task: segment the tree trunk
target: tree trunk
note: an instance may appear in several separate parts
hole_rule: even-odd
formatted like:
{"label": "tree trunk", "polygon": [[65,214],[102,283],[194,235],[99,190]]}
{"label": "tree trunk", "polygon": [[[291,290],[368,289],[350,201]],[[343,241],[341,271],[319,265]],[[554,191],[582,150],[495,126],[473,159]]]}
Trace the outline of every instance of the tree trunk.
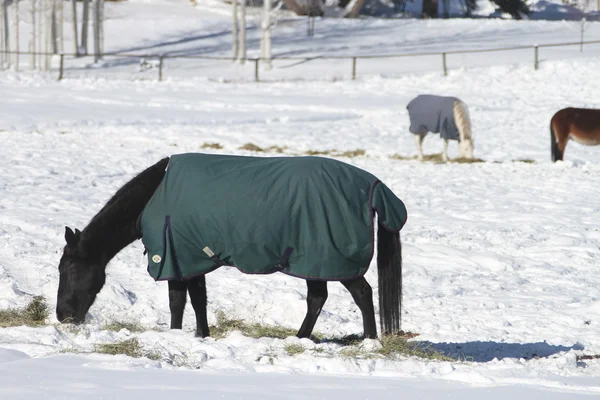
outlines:
{"label": "tree trunk", "polygon": [[233,16],[232,24],[232,57],[234,61],[238,59],[239,41],[238,15],[238,0],[232,0],[232,18]]}
{"label": "tree trunk", "polygon": [[100,13],[99,22],[98,36],[99,42],[99,58],[103,60],[104,48],[104,23],[105,17],[104,19],[105,12],[104,14],[105,1],[103,0],[98,0],[99,2],[99,15]]}
{"label": "tree trunk", "polygon": [[271,13],[271,0],[263,0],[264,5],[263,12],[263,19],[261,25],[262,32],[261,49],[261,56],[264,66],[266,70],[270,70],[272,68],[271,61],[272,54],[271,49],[271,19],[270,21]]}
{"label": "tree trunk", "polygon": [[4,0],[2,3],[2,20],[4,24],[4,32],[2,32],[4,39],[4,46],[6,58],[6,67],[10,67],[10,38],[8,22],[8,0]]}
{"label": "tree trunk", "polygon": [[58,36],[57,41],[58,52],[62,54],[64,51],[64,0],[58,0],[57,9],[57,21],[58,25],[57,32]]}
{"label": "tree trunk", "polygon": [[44,67],[46,71],[49,71],[51,66],[51,58],[50,54],[52,53],[52,4],[53,0],[46,0],[45,5],[44,13],[45,21],[45,48]]}
{"label": "tree trunk", "polygon": [[6,15],[5,4],[6,6],[6,0],[0,0],[2,2],[0,5],[0,68],[4,68],[7,61],[7,53],[8,49],[7,48],[6,39],[8,32],[6,29],[6,23],[5,19]]}
{"label": "tree trunk", "polygon": [[31,7],[31,35],[30,40],[29,49],[31,53],[30,58],[30,66],[32,70],[36,70],[36,27],[36,0],[32,0]]}
{"label": "tree trunk", "polygon": [[72,11],[73,31],[74,49],[74,53],[77,57],[79,55],[78,34],[77,13],[76,0],[72,0]]}
{"label": "tree trunk", "polygon": [[43,54],[44,49],[42,39],[44,35],[45,17],[45,9],[47,0],[39,0],[37,10],[37,25],[38,23],[36,39],[37,43],[38,59],[38,67],[41,71],[43,68]]}
{"label": "tree trunk", "polygon": [[247,56],[246,31],[246,0],[241,0],[240,15],[241,22],[240,27],[240,34],[239,38],[240,44],[240,54],[239,59],[241,64],[244,64]]}
{"label": "tree trunk", "polygon": [[14,18],[15,36],[14,34],[15,40],[15,70],[18,71],[19,67],[19,61],[20,57],[19,50],[20,52],[19,39],[19,4],[18,0],[14,0]]}
{"label": "tree trunk", "polygon": [[89,15],[89,6],[90,0],[84,0],[83,7],[82,23],[81,44],[81,55],[88,55],[88,37]]}

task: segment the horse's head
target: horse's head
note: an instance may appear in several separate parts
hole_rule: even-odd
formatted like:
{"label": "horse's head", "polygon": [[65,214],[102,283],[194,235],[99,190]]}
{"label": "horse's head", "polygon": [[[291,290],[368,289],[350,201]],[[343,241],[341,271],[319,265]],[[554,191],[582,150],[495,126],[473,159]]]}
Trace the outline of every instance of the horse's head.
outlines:
{"label": "horse's head", "polygon": [[76,229],[74,233],[70,228],[66,227],[65,235],[66,245],[59,266],[59,282],[56,311],[57,319],[61,322],[81,323],[85,320],[85,316],[105,282],[105,269],[101,262],[93,259],[93,255],[84,250],[81,241],[82,233]]}

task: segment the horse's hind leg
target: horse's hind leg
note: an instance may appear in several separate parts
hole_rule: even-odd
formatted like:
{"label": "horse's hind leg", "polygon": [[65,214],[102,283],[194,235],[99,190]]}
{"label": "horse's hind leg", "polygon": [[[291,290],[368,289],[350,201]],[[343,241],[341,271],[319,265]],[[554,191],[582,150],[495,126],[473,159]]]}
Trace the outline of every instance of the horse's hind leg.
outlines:
{"label": "horse's hind leg", "polygon": [[327,285],[327,281],[317,281],[307,280],[307,313],[299,331],[296,336],[300,338],[308,338],[311,334],[324,304],[328,296]]}
{"label": "horse's hind leg", "polygon": [[186,301],[186,290],[187,286],[186,282],[178,281],[168,281],[169,297],[169,304],[171,316],[171,322],[170,329],[182,329],[182,323],[183,317]]}
{"label": "horse's hind leg", "polygon": [[192,279],[188,283],[188,289],[191,301],[196,317],[196,326],[197,324],[196,336],[202,337],[206,337],[210,335],[207,319],[207,294],[205,277],[203,274],[202,276]]}
{"label": "horse's hind leg", "polygon": [[341,282],[351,294],[355,302],[361,311],[363,320],[363,329],[365,338],[376,338],[377,334],[373,301],[373,296],[371,287],[364,277],[363,277],[349,281],[343,281]]}
{"label": "horse's hind leg", "polygon": [[551,145],[551,158],[553,162],[561,160],[562,161],[564,157],[564,152],[569,138],[571,127],[568,121],[571,117],[568,109],[564,109],[557,112],[552,118],[550,123]]}

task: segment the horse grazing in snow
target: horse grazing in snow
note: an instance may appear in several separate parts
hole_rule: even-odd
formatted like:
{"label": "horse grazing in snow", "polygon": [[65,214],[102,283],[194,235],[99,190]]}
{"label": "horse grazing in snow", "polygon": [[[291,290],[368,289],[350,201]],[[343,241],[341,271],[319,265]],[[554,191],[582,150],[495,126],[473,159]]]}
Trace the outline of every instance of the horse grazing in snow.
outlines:
{"label": "horse grazing in snow", "polygon": [[441,138],[444,139],[444,148],[442,156],[444,162],[448,162],[448,156],[447,152],[449,140],[455,140],[459,141],[459,148],[460,156],[464,158],[473,159],[474,142],[472,136],[471,123],[468,109],[465,103],[458,98],[432,95],[419,95],[408,104],[407,109],[409,113],[410,123],[410,132],[414,134],[418,153],[418,159],[422,161],[423,157],[422,144],[426,135],[430,132],[435,133],[440,133]]}
{"label": "horse grazing in snow", "polygon": [[400,334],[402,271],[400,231],[407,219],[406,208],[390,189],[368,172],[336,160],[318,157],[248,157],[201,154],[180,154],[162,160],[143,171],[118,190],[82,231],[65,228],[66,245],[59,265],[59,282],[56,312],[58,321],[82,323],[105,282],[107,264],[120,250],[141,237],[148,255],[148,272],[154,280],[168,280],[172,328],[180,328],[188,289],[196,316],[197,336],[210,336],[206,315],[207,299],[205,275],[222,266],[232,266],[247,274],[268,274],[279,272],[307,280],[307,313],[296,336],[309,338],[328,295],[327,281],[339,281],[345,286],[362,313],[365,338],[377,338],[372,289],[364,277],[374,253],[375,213],[377,213],[377,256],[381,334]]}
{"label": "horse grazing in snow", "polygon": [[551,158],[553,162],[563,159],[566,146],[569,138],[581,144],[593,146],[600,145],[600,109],[572,108],[570,107],[562,109],[555,113],[551,119],[550,125],[551,145]]}

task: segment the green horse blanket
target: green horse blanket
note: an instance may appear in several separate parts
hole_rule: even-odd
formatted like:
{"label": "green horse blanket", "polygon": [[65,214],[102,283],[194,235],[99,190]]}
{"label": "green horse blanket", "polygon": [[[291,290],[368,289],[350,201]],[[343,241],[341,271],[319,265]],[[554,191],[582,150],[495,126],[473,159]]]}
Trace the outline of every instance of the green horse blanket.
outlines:
{"label": "green horse blanket", "polygon": [[269,274],[277,271],[306,279],[343,280],[363,276],[367,270],[374,252],[374,213],[378,212],[379,222],[386,229],[396,232],[402,228],[407,218],[406,208],[401,200],[372,174],[343,162],[321,157],[278,157],[270,158],[201,154],[180,154],[171,157],[163,180],[141,214],[139,222],[143,241],[148,253],[148,272],[156,280],[183,280],[207,273],[223,265],[232,266],[247,274]]}

